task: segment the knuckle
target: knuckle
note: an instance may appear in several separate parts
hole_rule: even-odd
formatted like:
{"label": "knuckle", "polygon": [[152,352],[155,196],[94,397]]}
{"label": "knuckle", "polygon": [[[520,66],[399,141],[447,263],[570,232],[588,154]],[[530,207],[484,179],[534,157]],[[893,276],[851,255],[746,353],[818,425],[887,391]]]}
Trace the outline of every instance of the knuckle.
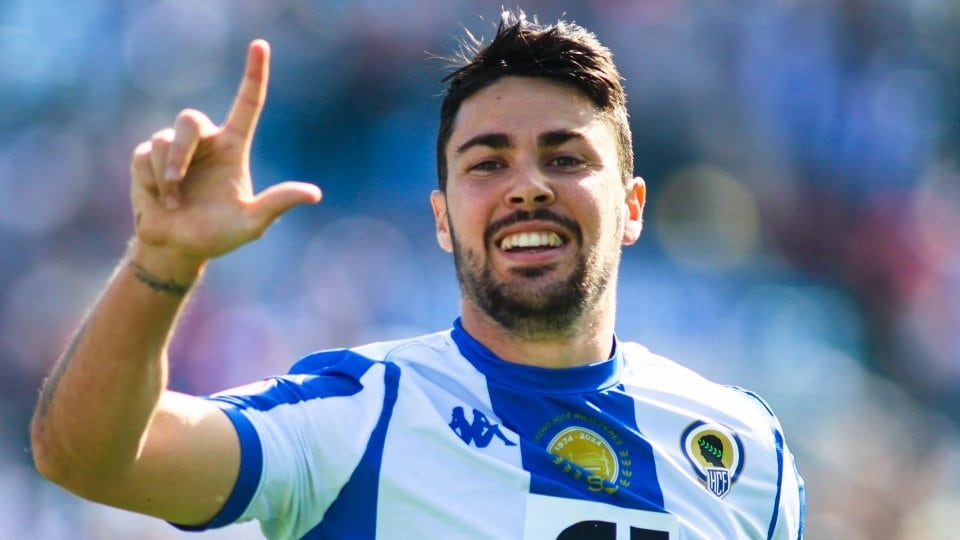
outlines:
{"label": "knuckle", "polygon": [[172,128],[165,128],[154,133],[151,138],[151,142],[155,148],[168,145],[173,141],[174,137],[174,132]]}

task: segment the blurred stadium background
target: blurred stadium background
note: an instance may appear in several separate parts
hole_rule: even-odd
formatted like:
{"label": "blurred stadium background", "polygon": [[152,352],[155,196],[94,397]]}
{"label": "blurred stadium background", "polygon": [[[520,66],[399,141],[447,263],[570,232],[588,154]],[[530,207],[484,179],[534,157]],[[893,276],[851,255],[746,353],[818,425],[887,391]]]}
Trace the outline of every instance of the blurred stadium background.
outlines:
{"label": "blurred stadium background", "polygon": [[[960,498],[960,53],[960,4],[952,0],[623,0],[533,1],[521,6],[547,22],[562,16],[586,25],[611,47],[626,79],[635,136],[637,172],[649,182],[649,203],[644,237],[624,257],[618,332],[723,382],[745,386],[763,394],[778,412],[808,485],[808,539],[939,539],[954,537]],[[309,351],[447,328],[458,309],[452,261],[435,246],[427,195],[435,184],[433,147],[443,70],[426,53],[451,53],[464,28],[489,38],[502,3],[455,0],[263,1],[5,0],[0,8],[0,430],[0,529],[4,538],[76,539],[192,537],[154,520],[83,502],[40,480],[31,465],[26,427],[40,382],[114,266],[132,232],[128,206],[128,161],[133,147],[190,105],[222,119],[240,76],[246,42],[255,36],[269,39],[274,50],[270,96],[255,146],[254,174],[259,188],[284,179],[309,179],[324,188],[324,203],[286,215],[263,239],[213,264],[176,341],[172,383],[180,390],[206,393],[278,372]],[[208,534],[205,538],[259,538],[256,527],[248,525]]]}

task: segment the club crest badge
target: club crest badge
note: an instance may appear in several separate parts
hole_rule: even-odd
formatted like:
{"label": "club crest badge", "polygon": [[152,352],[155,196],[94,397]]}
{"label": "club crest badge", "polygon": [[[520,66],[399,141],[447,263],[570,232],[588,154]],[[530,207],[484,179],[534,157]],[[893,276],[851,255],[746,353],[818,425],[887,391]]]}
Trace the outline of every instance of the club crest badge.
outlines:
{"label": "club crest badge", "polygon": [[697,421],[690,425],[681,436],[681,449],[705,487],[716,496],[721,498],[727,495],[738,478],[744,464],[744,453],[742,444],[736,433],[720,424]]}

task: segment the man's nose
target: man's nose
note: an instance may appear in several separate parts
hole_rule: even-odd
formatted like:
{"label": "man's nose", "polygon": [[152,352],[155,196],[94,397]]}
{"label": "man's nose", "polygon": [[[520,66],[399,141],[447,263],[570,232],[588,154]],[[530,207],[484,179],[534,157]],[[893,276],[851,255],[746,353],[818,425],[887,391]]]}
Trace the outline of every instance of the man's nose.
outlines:
{"label": "man's nose", "polygon": [[533,167],[519,170],[512,184],[505,195],[505,202],[508,207],[519,209],[532,209],[551,205],[555,200],[555,193],[549,179],[540,171]]}

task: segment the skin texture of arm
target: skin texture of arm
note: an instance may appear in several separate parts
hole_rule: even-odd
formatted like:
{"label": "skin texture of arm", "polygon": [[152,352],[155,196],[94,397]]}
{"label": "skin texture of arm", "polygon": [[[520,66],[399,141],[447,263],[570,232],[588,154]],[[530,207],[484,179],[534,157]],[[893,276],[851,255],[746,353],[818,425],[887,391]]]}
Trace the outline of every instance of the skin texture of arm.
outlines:
{"label": "skin texture of arm", "polygon": [[167,348],[191,286],[199,280],[207,261],[260,237],[275,219],[294,206],[319,202],[320,190],[310,184],[283,182],[254,195],[249,172],[249,155],[255,127],[266,98],[269,64],[269,46],[259,39],[249,46],[246,70],[225,124],[217,126],[200,112],[187,109],[178,115],[172,127],[159,131],[135,149],[131,167],[131,197],[136,234],[123,260],[43,386],[30,428],[35,463],[42,475],[85,498],[184,524],[206,523],[223,505],[236,479],[240,457],[237,436],[229,420],[218,408],[201,399],[167,390],[168,367]]}

